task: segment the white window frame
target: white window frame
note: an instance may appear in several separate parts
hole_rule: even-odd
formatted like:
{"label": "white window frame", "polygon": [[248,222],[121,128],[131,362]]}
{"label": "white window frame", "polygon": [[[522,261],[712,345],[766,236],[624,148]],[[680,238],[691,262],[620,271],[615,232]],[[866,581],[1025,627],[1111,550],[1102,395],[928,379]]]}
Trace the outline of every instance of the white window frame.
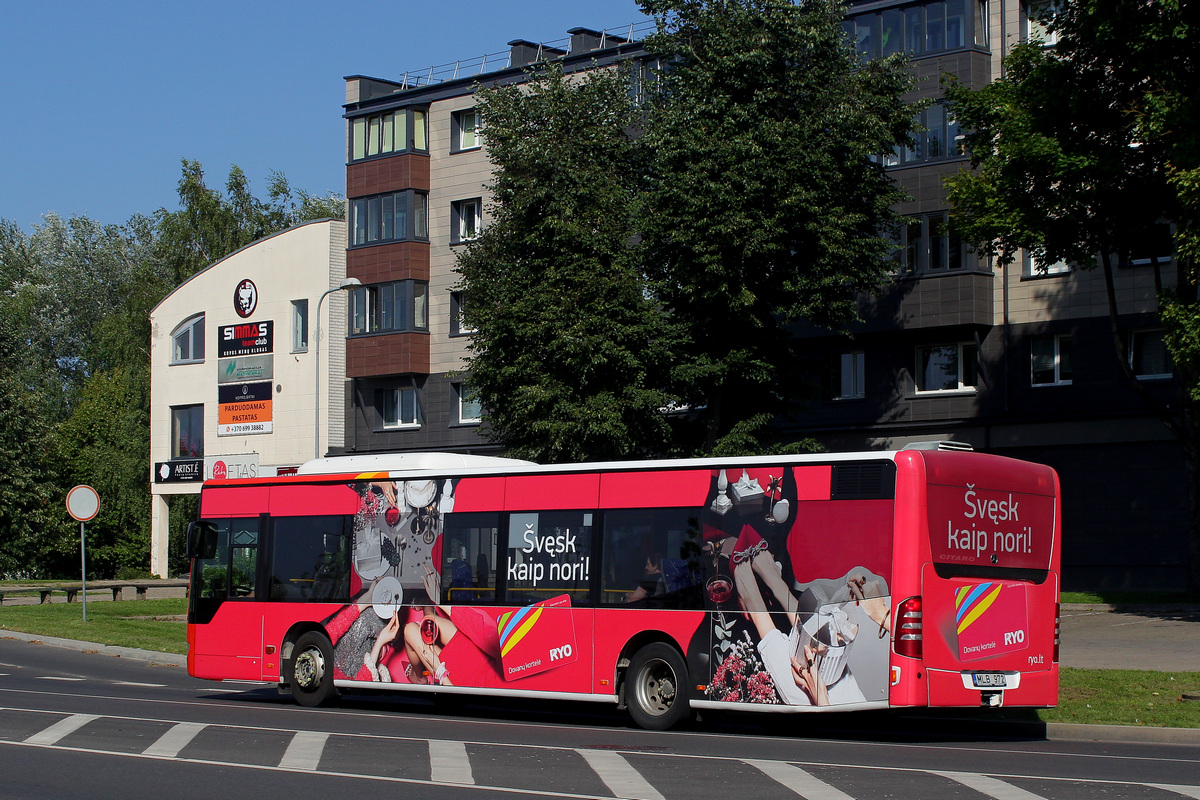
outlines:
{"label": "white window frame", "polygon": [[[171,335],[171,365],[194,364],[203,363],[205,359],[205,315],[203,312],[187,318],[175,328]],[[188,357],[179,357],[180,342],[186,337],[188,345]],[[199,356],[196,346],[199,342]]]}
{"label": "white window frame", "polygon": [[465,296],[465,292],[461,290],[451,291],[451,336],[461,336],[473,334],[477,331],[467,325],[463,315],[463,311],[466,301]]}
{"label": "white window frame", "polygon": [[477,412],[474,416],[468,416],[464,413],[466,404],[470,402],[466,398],[470,390],[467,382],[456,382],[452,384],[455,400],[456,414],[457,424],[468,425],[478,424],[482,422],[482,409],[481,405],[477,400],[474,402]]}
{"label": "white window frame", "polygon": [[[422,422],[420,388],[413,383],[382,390],[385,396],[385,402],[379,410],[381,422],[381,427],[386,430],[420,429]],[[386,394],[391,394],[393,398],[393,403],[396,413],[396,420],[389,421],[387,417]],[[410,394],[412,398],[412,414],[410,418],[402,418],[404,405],[403,398],[406,394]]]}
{"label": "white window frame", "polygon": [[[1072,385],[1072,377],[1063,378],[1063,352],[1065,343],[1068,354],[1067,358],[1069,362],[1069,357],[1071,337],[1067,335],[1045,335],[1032,337],[1030,346],[1031,350],[1030,364],[1031,386],[1036,387],[1059,386]],[[1036,361],[1038,357],[1035,348],[1038,342],[1050,340],[1053,346],[1053,377],[1051,381],[1037,381]]]}
{"label": "white window frame", "polygon": [[856,400],[865,398],[865,353],[861,351],[851,351],[839,354],[838,371],[839,384],[834,395],[834,400]]}
{"label": "white window frame", "polygon": [[[964,383],[964,366],[969,358],[978,358],[976,345],[972,342],[948,342],[935,344],[918,346],[915,351],[914,366],[914,382],[917,395],[975,394],[978,390],[977,385]],[[957,373],[955,386],[935,389],[924,389],[920,386],[925,382],[922,372],[922,351],[934,348],[945,348],[955,346],[956,367]],[[979,373],[976,371],[976,381]]]}
{"label": "white window frame", "polygon": [[455,201],[451,204],[452,218],[452,244],[464,243],[473,239],[479,235],[482,224],[482,199],[477,197]]}
{"label": "white window frame", "polygon": [[[1130,332],[1129,349],[1129,362],[1138,380],[1161,380],[1173,377],[1171,366],[1171,357],[1162,338],[1163,330],[1156,328],[1135,330]],[[1137,373],[1137,366],[1139,347],[1139,341],[1144,337],[1155,336],[1162,347],[1167,368],[1166,372],[1146,373]]]}
{"label": "white window frame", "polygon": [[1070,273],[1072,269],[1071,265],[1065,260],[1060,260],[1050,264],[1045,264],[1041,261],[1035,258],[1031,252],[1025,250],[1026,274],[1029,277],[1045,277]]}
{"label": "white window frame", "polygon": [[[453,152],[466,152],[480,149],[482,145],[482,139],[480,135],[480,117],[477,107],[453,112]],[[470,121],[470,125],[465,124]]]}
{"label": "white window frame", "polygon": [[308,312],[308,298],[292,300],[292,353],[308,352],[309,323]]}

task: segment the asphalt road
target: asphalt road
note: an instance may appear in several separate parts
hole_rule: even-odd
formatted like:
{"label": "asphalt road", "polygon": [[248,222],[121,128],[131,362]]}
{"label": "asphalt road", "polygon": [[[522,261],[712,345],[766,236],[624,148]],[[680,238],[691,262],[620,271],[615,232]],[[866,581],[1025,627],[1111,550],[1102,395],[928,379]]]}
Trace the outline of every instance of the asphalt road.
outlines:
{"label": "asphalt road", "polygon": [[1078,800],[1097,798],[1200,798],[1200,750],[1194,746],[1077,742],[1006,738],[985,723],[939,722],[892,715],[780,716],[759,724],[731,717],[664,734],[637,730],[613,707],[522,701],[468,706],[449,713],[422,698],[356,697],[333,709],[302,709],[266,686],[211,683],[192,679],[179,669],[0,638],[0,798],[206,798],[252,793],[261,796],[383,794],[408,798],[583,797],[683,800],[712,797],[866,800],[892,797]]}

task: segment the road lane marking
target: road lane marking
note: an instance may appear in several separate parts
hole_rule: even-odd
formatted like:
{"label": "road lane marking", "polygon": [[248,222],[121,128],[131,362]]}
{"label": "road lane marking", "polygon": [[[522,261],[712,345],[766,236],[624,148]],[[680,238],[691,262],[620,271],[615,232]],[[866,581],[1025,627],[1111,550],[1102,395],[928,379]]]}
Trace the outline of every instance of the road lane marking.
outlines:
{"label": "road lane marking", "polygon": [[97,715],[83,714],[74,714],[56,722],[40,732],[27,737],[24,741],[29,744],[46,745],[54,745],[63,738],[81,728],[85,725],[99,718]]}
{"label": "road lane marking", "polygon": [[170,728],[153,744],[143,751],[143,755],[157,756],[173,758],[203,730],[208,725],[199,723],[180,722]]}
{"label": "road lane marking", "polygon": [[435,783],[443,783],[475,785],[465,743],[457,741],[432,740],[428,741],[431,772],[431,780]]}
{"label": "road lane marking", "polygon": [[36,679],[41,680],[59,681],[78,682],[84,681],[85,679],[81,677],[53,676],[36,676]]}
{"label": "road lane marking", "polygon": [[320,761],[324,748],[329,737],[328,733],[308,731],[298,731],[292,739],[279,764],[280,767],[304,770],[316,770]]}
{"label": "road lane marking", "polygon": [[997,800],[1046,800],[1040,795],[1031,793],[1004,781],[980,774],[942,771],[931,771],[932,774],[950,779]]}
{"label": "road lane marking", "polygon": [[165,684],[122,681],[116,681],[113,685],[148,688],[166,688]]}
{"label": "road lane marking", "polygon": [[790,763],[774,761],[742,759],[743,762],[756,768],[792,792],[809,800],[854,800],[852,797],[816,778],[806,771]]}
{"label": "road lane marking", "polygon": [[614,752],[585,749],[578,749],[579,753],[602,781],[617,797],[633,800],[666,800],[663,796],[634,768],[619,754]]}
{"label": "road lane marking", "polygon": [[1165,784],[1144,784],[1154,788],[1176,793],[1184,796],[1200,800],[1200,786],[1173,785]]}

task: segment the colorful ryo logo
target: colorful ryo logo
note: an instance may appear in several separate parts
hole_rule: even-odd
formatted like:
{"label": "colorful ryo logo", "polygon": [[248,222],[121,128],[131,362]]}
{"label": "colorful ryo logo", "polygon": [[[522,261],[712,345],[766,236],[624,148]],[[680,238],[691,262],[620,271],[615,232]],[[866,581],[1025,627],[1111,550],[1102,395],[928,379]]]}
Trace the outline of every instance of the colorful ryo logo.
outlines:
{"label": "colorful ryo logo", "polygon": [[1006,584],[996,581],[959,586],[954,590],[956,632],[960,659],[966,661],[981,659],[1028,648],[1028,617],[1025,585],[1018,583]]}

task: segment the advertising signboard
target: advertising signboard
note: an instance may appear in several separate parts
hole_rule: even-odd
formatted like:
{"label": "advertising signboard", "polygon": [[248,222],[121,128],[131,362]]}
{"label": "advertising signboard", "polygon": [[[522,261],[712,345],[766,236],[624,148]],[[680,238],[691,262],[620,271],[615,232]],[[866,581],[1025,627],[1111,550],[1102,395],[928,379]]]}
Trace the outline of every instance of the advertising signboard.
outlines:
{"label": "advertising signboard", "polygon": [[218,385],[218,436],[265,434],[272,432],[272,383],[265,382],[238,384]]}
{"label": "advertising signboard", "polygon": [[218,330],[218,359],[269,353],[273,352],[273,321],[267,321],[241,323],[230,325],[220,326]]}

